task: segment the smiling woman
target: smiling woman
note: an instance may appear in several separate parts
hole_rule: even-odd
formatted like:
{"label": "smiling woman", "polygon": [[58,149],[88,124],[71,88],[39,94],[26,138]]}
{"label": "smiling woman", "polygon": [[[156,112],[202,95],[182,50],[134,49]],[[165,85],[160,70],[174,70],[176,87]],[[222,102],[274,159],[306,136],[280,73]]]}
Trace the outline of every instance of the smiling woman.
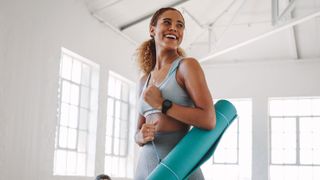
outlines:
{"label": "smiling woman", "polygon": [[[181,13],[177,10],[173,8],[163,8],[154,13],[150,23],[149,30],[151,39],[143,43],[137,50],[138,63],[143,75],[140,80],[139,107],[139,114],[135,138],[136,142],[141,148],[138,163],[136,168],[135,179],[145,179],[159,163],[173,148],[184,136],[192,126],[209,130],[215,128],[216,119],[213,105],[213,101],[210,93],[202,70],[197,60],[190,57],[186,57],[180,46],[184,36],[185,22]],[[190,176],[189,179],[204,179],[200,168]]]}

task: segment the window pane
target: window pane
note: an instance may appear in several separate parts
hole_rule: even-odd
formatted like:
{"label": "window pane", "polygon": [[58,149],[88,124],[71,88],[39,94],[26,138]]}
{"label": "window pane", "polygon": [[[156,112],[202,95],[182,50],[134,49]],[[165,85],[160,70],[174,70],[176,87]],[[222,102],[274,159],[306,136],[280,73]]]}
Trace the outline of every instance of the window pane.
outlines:
{"label": "window pane", "polygon": [[70,106],[70,115],[69,124],[68,122],[69,127],[73,128],[77,128],[78,124],[78,108],[75,106]]}
{"label": "window pane", "polygon": [[119,167],[119,158],[117,157],[112,157],[112,163],[111,161],[112,165],[112,172],[111,176],[118,176],[120,170]]}
{"label": "window pane", "polygon": [[81,84],[82,84],[89,87],[90,77],[90,67],[88,65],[84,64],[82,64],[82,71],[81,80]]}
{"label": "window pane", "polygon": [[112,152],[112,137],[108,136],[106,136],[106,140],[105,151],[106,154],[111,154]]}
{"label": "window pane", "polygon": [[115,155],[120,155],[119,152],[119,147],[120,143],[118,138],[114,138],[114,142],[113,151]]}
{"label": "window pane", "polygon": [[286,133],[284,134],[283,135],[283,144],[284,144],[283,146],[287,149],[295,149],[296,147],[296,133]]}
{"label": "window pane", "polygon": [[312,149],[313,145],[312,141],[313,139],[313,134],[311,133],[300,133],[300,148],[303,149]]}
{"label": "window pane", "polygon": [[67,172],[71,175],[76,174],[76,162],[77,154],[74,152],[68,151],[67,154]]}
{"label": "window pane", "polygon": [[71,57],[66,55],[62,55],[62,63],[61,76],[66,79],[71,80],[71,76],[72,64],[72,59]]}
{"label": "window pane", "polygon": [[313,131],[313,125],[314,127],[313,120],[312,118],[302,118],[304,117],[300,118],[300,132],[305,132],[309,133]]}
{"label": "window pane", "polygon": [[59,147],[64,148],[68,147],[67,146],[68,131],[66,127],[60,127],[59,136]]}
{"label": "window pane", "polygon": [[86,155],[83,153],[77,153],[77,175],[85,175],[86,171]]}
{"label": "window pane", "polygon": [[67,104],[63,103],[61,103],[61,107],[60,120],[60,125],[66,126],[68,125],[69,115],[69,106]]}
{"label": "window pane", "polygon": [[124,155],[122,156],[126,155],[126,146],[127,148],[126,144],[127,144],[126,140],[122,139],[120,139],[120,155]]}
{"label": "window pane", "polygon": [[320,149],[320,131],[316,131],[318,132],[313,133],[313,143],[312,141],[313,144],[313,148],[316,149]]}
{"label": "window pane", "polygon": [[72,81],[77,83],[80,84],[81,76],[81,63],[78,61],[74,60],[73,62],[72,69]]}
{"label": "window pane", "polygon": [[86,152],[87,141],[86,137],[87,139],[87,133],[83,131],[79,131],[78,147],[78,152]]}
{"label": "window pane", "polygon": [[126,169],[126,164],[127,164],[124,158],[119,158],[119,169],[120,169],[119,173],[119,177],[125,177],[125,172],[127,172],[123,170]]}
{"label": "window pane", "polygon": [[109,116],[107,118],[106,135],[111,136],[113,136],[113,126],[114,118]]}
{"label": "window pane", "polygon": [[68,148],[73,149],[77,148],[76,147],[77,135],[77,131],[74,129],[68,128]]}
{"label": "window pane", "polygon": [[119,138],[120,136],[120,120],[119,119],[115,119],[114,132],[113,136]]}
{"label": "window pane", "polygon": [[120,118],[121,110],[121,105],[119,101],[116,101],[115,106],[115,116],[116,118]]}
{"label": "window pane", "polygon": [[114,97],[115,97],[116,86],[115,85],[115,79],[111,76],[109,76],[108,83],[108,95]]}
{"label": "window pane", "polygon": [[71,88],[70,83],[66,81],[62,81],[62,102],[70,103],[70,94]]}
{"label": "window pane", "polygon": [[303,116],[304,115],[310,115],[311,113],[311,99],[300,99],[298,102],[299,111],[299,115]]}
{"label": "window pane", "polygon": [[110,172],[112,172],[112,165],[113,167],[112,161],[112,157],[110,156],[105,156],[105,167],[104,165],[105,169],[105,172],[109,172],[109,173],[111,176]]}
{"label": "window pane", "polygon": [[108,98],[107,107],[107,116],[114,116],[114,100],[112,98]]}
{"label": "window pane", "polygon": [[81,86],[81,106],[87,108],[89,107],[89,88],[83,86],[82,88]]}
{"label": "window pane", "polygon": [[270,103],[270,115],[273,116],[281,116],[283,113],[283,101],[281,100],[271,100]]}
{"label": "window pane", "polygon": [[88,110],[81,108],[80,107],[80,111],[79,124],[79,129],[86,130],[88,129],[87,125],[88,117]]}
{"label": "window pane", "polygon": [[283,125],[284,127],[283,123],[282,118],[272,118],[271,125],[271,129],[272,133],[283,133]]}
{"label": "window pane", "polygon": [[296,133],[296,119],[294,118],[283,118],[283,131],[287,133]]}
{"label": "window pane", "polygon": [[129,108],[127,103],[123,103],[122,101],[121,106],[121,114],[120,115],[122,120],[127,120],[128,118],[128,108]]}
{"label": "window pane", "polygon": [[291,164],[296,163],[296,150],[294,149],[285,149],[284,152],[284,162]]}
{"label": "window pane", "polygon": [[71,104],[76,105],[76,107],[79,103],[79,86],[72,84],[71,87],[71,91],[70,98],[71,98],[70,100]]}
{"label": "window pane", "polygon": [[293,116],[299,114],[297,113],[298,111],[298,101],[294,99],[290,100],[284,100],[283,103],[283,114],[285,114],[287,116],[291,116],[291,115]]}
{"label": "window pane", "polygon": [[57,174],[61,174],[65,172],[66,166],[66,155],[67,157],[66,151],[62,150],[56,150],[56,156],[55,171]]}
{"label": "window pane", "polygon": [[116,98],[120,99],[121,98],[120,94],[121,96],[121,81],[117,79],[116,78],[115,85],[115,98]]}
{"label": "window pane", "polygon": [[122,82],[121,95],[121,99],[122,99],[126,101],[130,100],[129,99],[129,86],[127,84],[123,83]]}
{"label": "window pane", "polygon": [[120,131],[121,129],[120,138],[121,138],[125,139],[129,137],[127,137],[128,131],[128,125],[126,121],[121,120],[120,123]]}
{"label": "window pane", "polygon": [[272,133],[271,136],[271,147],[274,149],[281,149],[283,146],[283,139],[282,137],[283,133]]}
{"label": "window pane", "polygon": [[311,112],[312,110],[312,115],[317,116],[315,115],[319,116],[320,114],[320,98],[314,98],[316,99],[312,99],[312,107]]}
{"label": "window pane", "polygon": [[315,164],[320,165],[320,149],[314,149],[313,152],[313,164]]}
{"label": "window pane", "polygon": [[310,149],[301,149],[300,152],[300,160],[302,164],[312,164],[312,150]]}
{"label": "window pane", "polygon": [[281,164],[285,162],[283,158],[284,151],[282,149],[278,149],[274,148],[271,150],[272,157],[271,155],[271,162],[275,164]]}

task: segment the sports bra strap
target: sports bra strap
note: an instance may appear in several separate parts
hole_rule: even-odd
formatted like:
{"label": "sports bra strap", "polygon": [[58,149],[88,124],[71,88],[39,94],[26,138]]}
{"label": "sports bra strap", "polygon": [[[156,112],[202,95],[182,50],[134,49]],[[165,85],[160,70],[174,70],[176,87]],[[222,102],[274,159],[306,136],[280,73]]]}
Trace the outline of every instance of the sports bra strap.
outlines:
{"label": "sports bra strap", "polygon": [[181,61],[183,60],[183,57],[179,57],[175,62],[172,63],[174,63],[170,69],[169,73],[168,74],[167,78],[171,76],[176,70],[179,66]]}

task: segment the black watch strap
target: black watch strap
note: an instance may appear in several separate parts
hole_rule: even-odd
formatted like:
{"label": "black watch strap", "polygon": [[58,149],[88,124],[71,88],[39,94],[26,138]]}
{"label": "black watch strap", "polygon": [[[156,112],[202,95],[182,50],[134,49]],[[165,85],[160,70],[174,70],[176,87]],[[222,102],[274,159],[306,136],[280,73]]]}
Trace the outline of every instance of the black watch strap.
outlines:
{"label": "black watch strap", "polygon": [[165,99],[162,104],[162,113],[166,114],[166,113],[172,106],[172,101],[171,101],[167,99]]}

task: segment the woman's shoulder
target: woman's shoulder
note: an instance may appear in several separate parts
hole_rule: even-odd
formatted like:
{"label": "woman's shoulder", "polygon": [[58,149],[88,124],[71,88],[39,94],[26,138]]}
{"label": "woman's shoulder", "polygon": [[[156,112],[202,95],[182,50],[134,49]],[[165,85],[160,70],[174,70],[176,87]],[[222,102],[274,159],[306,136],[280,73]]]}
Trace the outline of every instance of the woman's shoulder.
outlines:
{"label": "woman's shoulder", "polygon": [[179,68],[184,68],[188,69],[191,68],[200,67],[200,63],[199,62],[196,58],[192,57],[185,57],[181,60],[180,65],[181,67]]}

